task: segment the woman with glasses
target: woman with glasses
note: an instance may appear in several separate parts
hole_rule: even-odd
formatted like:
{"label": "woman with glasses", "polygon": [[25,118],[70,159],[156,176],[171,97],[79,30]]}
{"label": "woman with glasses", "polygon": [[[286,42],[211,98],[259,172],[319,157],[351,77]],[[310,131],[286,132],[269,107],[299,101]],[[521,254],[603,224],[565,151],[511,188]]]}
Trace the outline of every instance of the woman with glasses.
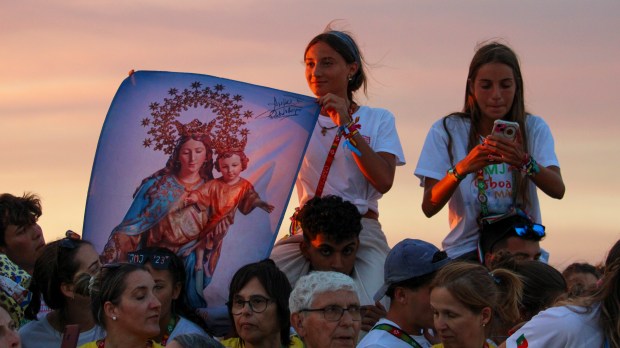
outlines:
{"label": "woman with glasses", "polygon": [[[530,114],[525,109],[524,84],[517,55],[510,47],[498,42],[487,42],[479,47],[471,61],[466,84],[463,111],[449,114],[433,124],[427,136],[414,174],[420,178],[424,190],[422,209],[426,217],[433,217],[448,203],[450,232],[443,241],[443,247],[450,257],[475,260],[480,218],[509,213],[517,207],[525,211],[538,223],[542,223],[537,188],[552,198],[561,199],[565,190],[551,132],[548,125],[541,117]],[[495,122],[509,121],[514,123],[497,126],[497,132],[493,131]]]}
{"label": "woman with glasses", "polygon": [[[45,246],[36,261],[30,289],[33,293],[33,299],[26,313],[27,317],[33,320],[20,329],[23,347],[40,347],[43,341],[48,346],[60,346],[63,331],[67,325],[74,324],[79,325],[79,344],[99,339],[105,336],[105,331],[97,325],[90,309],[90,297],[86,288],[79,284],[82,277],[89,279],[91,275],[97,273],[100,267],[99,256],[90,242],[81,240],[80,236],[71,231],[67,231],[65,238],[50,243]],[[39,311],[41,302],[41,296],[51,311],[37,320],[36,316]]]}
{"label": "woman with glasses", "polygon": [[96,322],[106,330],[107,334],[105,338],[89,342],[79,348],[113,348],[136,347],[159,348],[164,347],[150,339],[160,334],[159,320],[161,305],[155,294],[155,283],[153,278],[143,265],[127,263],[105,264],[90,282],[91,310]]}
{"label": "woman with glasses", "polygon": [[291,291],[291,287],[285,274],[277,268],[272,260],[267,259],[263,261],[246,265],[240,268],[232,278],[229,289],[228,310],[230,316],[234,322],[233,331],[235,337],[223,340],[222,344],[226,347],[235,348],[239,347],[258,348],[304,347],[299,338],[290,336],[290,312],[288,306],[288,299]]}
{"label": "woman with glasses", "polygon": [[[496,337],[492,337],[495,332],[504,328],[505,324],[516,322],[520,316],[519,307],[522,291],[522,283],[518,276],[509,270],[499,269],[490,272],[482,265],[464,261],[455,261],[443,267],[437,274],[431,284],[430,304],[433,310],[434,328],[442,343],[433,347],[444,348],[489,348],[496,347]],[[500,341],[506,338],[504,334]]]}
{"label": "woman with glasses", "polygon": [[[193,333],[205,336],[209,336],[206,333],[197,323],[201,323],[201,319],[188,309],[184,291],[185,281],[185,269],[182,260],[169,249],[157,247],[150,247],[129,253],[127,258],[130,263],[143,264],[150,273],[155,282],[155,287],[154,292],[156,296],[161,304],[161,310],[159,323],[160,329],[160,333],[154,340],[164,346],[178,335]],[[189,317],[194,320],[186,319]]]}
{"label": "woman with glasses", "polygon": [[354,282],[349,276],[336,272],[322,272],[316,271],[300,278],[297,282],[289,298],[289,304],[291,312],[291,321],[296,331],[302,339],[306,348],[341,347],[348,347],[352,348],[356,346],[361,325],[362,311]]}

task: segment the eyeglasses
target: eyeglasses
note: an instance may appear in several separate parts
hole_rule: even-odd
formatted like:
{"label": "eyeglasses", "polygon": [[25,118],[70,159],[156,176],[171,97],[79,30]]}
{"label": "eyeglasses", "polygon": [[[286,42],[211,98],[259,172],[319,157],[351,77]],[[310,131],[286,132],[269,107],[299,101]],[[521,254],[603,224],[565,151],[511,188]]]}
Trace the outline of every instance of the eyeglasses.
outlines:
{"label": "eyeglasses", "polygon": [[246,303],[248,304],[252,312],[257,313],[261,313],[265,311],[269,303],[273,301],[265,297],[258,295],[250,296],[250,299],[246,301],[239,297],[234,298],[231,307],[231,313],[234,315],[239,315],[241,314]]}
{"label": "eyeglasses", "polygon": [[349,313],[353,321],[360,321],[363,315],[363,310],[360,306],[352,305],[346,308],[336,305],[330,305],[323,308],[315,309],[302,309],[301,312],[323,312],[323,315],[326,320],[334,322],[339,321],[342,317],[345,311]]}
{"label": "eyeglasses", "polygon": [[532,235],[541,238],[545,236],[545,226],[536,223],[526,224],[515,225],[511,227],[519,237],[525,237],[529,235],[532,236]]}
{"label": "eyeglasses", "polygon": [[162,254],[157,252],[152,252],[136,251],[134,252],[128,252],[127,255],[128,262],[134,264],[146,264],[147,262],[152,265],[156,269],[168,269],[171,261],[171,256]]}

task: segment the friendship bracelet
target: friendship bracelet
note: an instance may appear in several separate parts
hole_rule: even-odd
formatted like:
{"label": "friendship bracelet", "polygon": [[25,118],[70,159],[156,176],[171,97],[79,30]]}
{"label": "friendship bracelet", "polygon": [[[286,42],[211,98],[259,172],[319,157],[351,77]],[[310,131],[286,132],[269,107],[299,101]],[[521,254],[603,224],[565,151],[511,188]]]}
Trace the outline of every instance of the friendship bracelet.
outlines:
{"label": "friendship bracelet", "polygon": [[529,155],[529,154],[524,155],[524,159],[521,170],[528,176],[534,176],[540,172],[540,168],[534,158]]}
{"label": "friendship bracelet", "polygon": [[357,144],[353,137],[357,134],[359,134],[359,130],[362,126],[358,124],[359,117],[355,117],[357,118],[351,120],[348,124],[340,127],[339,129],[340,133],[344,136],[345,140],[343,143],[343,148],[347,148],[359,156],[363,156],[358,148],[357,150]]}

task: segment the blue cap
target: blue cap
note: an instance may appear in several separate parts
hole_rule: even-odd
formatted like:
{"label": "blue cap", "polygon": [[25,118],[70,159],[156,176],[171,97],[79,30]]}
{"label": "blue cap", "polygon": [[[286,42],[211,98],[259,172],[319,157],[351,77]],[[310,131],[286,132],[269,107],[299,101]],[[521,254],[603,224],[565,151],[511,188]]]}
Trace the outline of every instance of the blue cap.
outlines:
{"label": "blue cap", "polygon": [[394,246],[388,254],[384,266],[384,284],[376,293],[373,301],[377,301],[384,297],[390,285],[414,278],[426,275],[435,272],[452,260],[447,255],[432,244],[418,239],[405,239]]}

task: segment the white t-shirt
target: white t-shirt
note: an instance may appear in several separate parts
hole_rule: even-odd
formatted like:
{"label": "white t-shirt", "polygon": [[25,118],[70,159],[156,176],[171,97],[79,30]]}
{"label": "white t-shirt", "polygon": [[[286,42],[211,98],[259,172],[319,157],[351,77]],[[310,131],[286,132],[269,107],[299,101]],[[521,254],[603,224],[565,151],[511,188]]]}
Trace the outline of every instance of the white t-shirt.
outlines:
{"label": "white t-shirt", "polygon": [[[443,126],[443,118],[434,123],[429,131],[414,173],[421,181],[422,187],[426,177],[439,180],[445,177],[447,170],[467,156],[467,149],[470,126],[470,119],[455,116],[449,116],[446,123],[452,139],[452,147],[454,163],[450,163],[448,148],[448,135]],[[481,206],[478,200],[478,191],[475,173],[470,173],[461,183],[448,202],[450,232],[443,241],[442,245],[450,257],[457,257],[477,249],[478,229],[477,219],[481,211]],[[512,175],[507,165],[502,163],[486,166],[485,171],[486,194],[488,201],[488,206],[491,213],[506,213],[512,202]],[[553,137],[548,126],[542,118],[530,114],[526,120],[529,153],[539,165],[544,167],[555,166],[560,167],[555,153]],[[539,202],[535,184],[526,179],[529,186],[529,198],[530,204],[524,210],[538,223],[542,223]]]}
{"label": "white t-shirt", "polygon": [[[19,329],[19,333],[21,338],[22,348],[35,348],[60,347],[62,340],[62,333],[53,328],[47,319],[48,314],[44,317],[28,323]],[[97,325],[95,325],[92,329],[80,333],[77,346],[79,346],[105,337],[106,333],[104,329]]]}
{"label": "white t-shirt", "polygon": [[[378,200],[382,196],[366,179],[355,162],[351,149],[343,148],[344,138],[342,138],[329,171],[322,195],[337,195],[356,205],[361,214],[365,214],[369,209],[378,212]],[[337,131],[330,117],[319,116],[302,162],[296,183],[300,207],[314,196],[327,157]],[[395,155],[397,165],[405,165],[405,159],[396,128],[394,116],[387,110],[379,108],[371,108],[367,106],[361,106],[358,111],[354,113],[353,117],[359,117],[360,133],[375,152],[385,152]],[[321,127],[330,128],[323,136]]]}
{"label": "white t-shirt", "polygon": [[193,322],[181,316],[179,321],[176,325],[169,338],[168,337],[168,342],[171,342],[176,336],[186,334],[198,334],[206,336],[209,336],[202,328]]}
{"label": "white t-shirt", "polygon": [[535,316],[506,340],[506,348],[515,348],[527,341],[527,346],[535,348],[538,347],[556,347],[571,348],[594,347],[603,347],[604,339],[604,334],[598,324],[599,314],[599,305],[594,305],[589,312],[586,307],[569,306],[553,307],[541,312]]}
{"label": "white t-shirt", "polygon": [[[373,329],[358,343],[357,348],[411,348],[411,345],[387,331],[378,329]],[[426,340],[425,336],[418,336],[410,335],[421,347],[426,348],[432,347],[432,344]],[[375,325],[384,324],[388,324],[400,329],[400,326],[393,322],[385,318],[381,318]]]}

